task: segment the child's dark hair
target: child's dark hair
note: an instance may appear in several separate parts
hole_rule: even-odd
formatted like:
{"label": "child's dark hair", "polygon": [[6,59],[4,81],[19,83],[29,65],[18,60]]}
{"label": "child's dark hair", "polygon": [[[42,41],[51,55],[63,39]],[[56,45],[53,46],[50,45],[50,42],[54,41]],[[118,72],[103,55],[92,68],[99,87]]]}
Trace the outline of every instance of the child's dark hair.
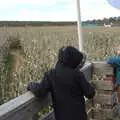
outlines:
{"label": "child's dark hair", "polygon": [[58,57],[58,61],[63,64],[70,67],[75,68],[81,63],[84,57],[82,52],[79,51],[79,50],[72,46],[65,46],[67,47],[62,47],[59,51]]}

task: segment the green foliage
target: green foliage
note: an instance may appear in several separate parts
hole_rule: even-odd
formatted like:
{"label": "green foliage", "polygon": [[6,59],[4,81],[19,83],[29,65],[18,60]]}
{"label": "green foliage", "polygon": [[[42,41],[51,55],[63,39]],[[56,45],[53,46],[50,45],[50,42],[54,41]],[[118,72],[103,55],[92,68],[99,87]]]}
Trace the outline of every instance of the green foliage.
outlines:
{"label": "green foliage", "polygon": [[5,69],[6,70],[10,72],[12,70],[13,62],[13,58],[9,53],[8,55],[4,57],[4,61]]}

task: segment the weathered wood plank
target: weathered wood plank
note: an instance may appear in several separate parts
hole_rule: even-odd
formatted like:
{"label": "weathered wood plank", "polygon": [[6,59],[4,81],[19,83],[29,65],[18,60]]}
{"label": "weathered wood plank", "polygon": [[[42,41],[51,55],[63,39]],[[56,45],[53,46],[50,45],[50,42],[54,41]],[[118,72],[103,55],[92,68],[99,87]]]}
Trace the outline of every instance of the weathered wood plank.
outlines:
{"label": "weathered wood plank", "polygon": [[111,95],[97,94],[94,98],[94,106],[95,104],[106,105],[111,105]]}
{"label": "weathered wood plank", "polygon": [[4,104],[0,106],[0,120],[32,120],[32,118],[36,113],[40,111],[41,107],[42,107],[46,105],[48,105],[48,104],[50,101],[48,96],[45,97],[47,98],[42,99],[38,99],[34,97],[34,95],[30,92],[28,92],[24,94]]}
{"label": "weathered wood plank", "polygon": [[90,108],[88,112],[87,110],[87,114],[88,120],[91,120],[93,115],[93,109],[91,107],[91,110]]}
{"label": "weathered wood plank", "polygon": [[93,66],[93,73],[99,75],[113,75],[113,70],[112,66],[108,64],[105,62],[92,62]]}
{"label": "weathered wood plank", "polygon": [[93,100],[92,99],[90,100],[86,100],[85,105],[86,108],[86,112],[88,112],[90,108],[91,109],[93,105]]}
{"label": "weathered wood plank", "polygon": [[110,109],[95,109],[97,110],[93,110],[94,118],[96,120],[109,120],[113,119],[112,112],[112,110]]}
{"label": "weathered wood plank", "polygon": [[88,81],[92,80],[92,63],[88,62],[86,63],[85,64],[80,70],[81,71],[84,73],[85,77]]}
{"label": "weathered wood plank", "polygon": [[97,80],[92,80],[91,82],[94,84],[97,90],[113,90],[113,82],[111,81]]}

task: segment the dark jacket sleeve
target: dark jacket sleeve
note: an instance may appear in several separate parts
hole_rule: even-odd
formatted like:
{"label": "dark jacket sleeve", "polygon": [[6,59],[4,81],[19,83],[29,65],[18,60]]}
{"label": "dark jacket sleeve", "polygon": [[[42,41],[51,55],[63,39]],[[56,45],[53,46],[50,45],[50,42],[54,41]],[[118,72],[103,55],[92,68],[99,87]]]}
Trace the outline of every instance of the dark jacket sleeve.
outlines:
{"label": "dark jacket sleeve", "polygon": [[49,72],[46,72],[44,75],[43,79],[39,82],[41,83],[35,82],[30,82],[27,87],[27,89],[31,91],[36,97],[42,97],[46,96],[50,89],[51,85],[49,78]]}
{"label": "dark jacket sleeve", "polygon": [[89,83],[86,79],[83,73],[82,72],[78,72],[78,77],[77,81],[85,97],[89,99],[93,98],[95,95],[95,89],[92,84]]}

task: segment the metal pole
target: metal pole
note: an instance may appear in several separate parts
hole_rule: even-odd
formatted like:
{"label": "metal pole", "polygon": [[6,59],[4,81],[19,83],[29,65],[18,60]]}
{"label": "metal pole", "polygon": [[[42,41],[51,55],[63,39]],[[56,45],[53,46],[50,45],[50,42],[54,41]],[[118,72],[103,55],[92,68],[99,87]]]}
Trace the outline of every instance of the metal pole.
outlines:
{"label": "metal pole", "polygon": [[78,32],[79,46],[79,50],[82,51],[83,51],[83,41],[82,28],[81,16],[80,5],[80,0],[77,0],[77,14],[78,18],[77,22]]}

